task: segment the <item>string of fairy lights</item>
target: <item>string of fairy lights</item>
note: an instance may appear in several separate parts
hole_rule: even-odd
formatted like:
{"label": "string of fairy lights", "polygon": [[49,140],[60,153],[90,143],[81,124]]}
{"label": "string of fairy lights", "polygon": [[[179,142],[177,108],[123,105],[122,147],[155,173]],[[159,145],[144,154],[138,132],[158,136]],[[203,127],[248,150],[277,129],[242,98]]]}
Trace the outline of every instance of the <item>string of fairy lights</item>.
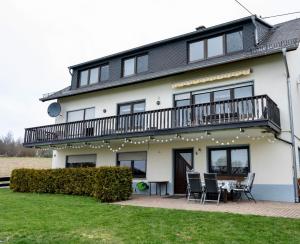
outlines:
{"label": "string of fairy lights", "polygon": [[[264,134],[257,136],[252,136],[248,134],[241,128],[239,135],[236,135],[229,139],[228,138],[224,139],[218,137],[210,132],[207,132],[198,136],[193,136],[185,135],[185,136],[178,134],[172,136],[160,138],[156,138],[151,136],[145,139],[141,139],[133,138],[129,139],[125,138],[125,139],[113,142],[104,140],[95,142],[88,142],[68,144],[62,144],[58,145],[39,148],[39,150],[54,150],[77,149],[89,148],[94,149],[104,149],[109,150],[113,152],[118,152],[122,150],[127,145],[140,145],[152,143],[166,143],[183,141],[187,142],[191,142],[210,141],[215,144],[219,146],[236,144],[239,140],[247,139],[253,141],[260,141],[264,140],[272,144],[276,142],[277,140],[273,134],[269,133]],[[111,145],[116,144],[118,145]]]}

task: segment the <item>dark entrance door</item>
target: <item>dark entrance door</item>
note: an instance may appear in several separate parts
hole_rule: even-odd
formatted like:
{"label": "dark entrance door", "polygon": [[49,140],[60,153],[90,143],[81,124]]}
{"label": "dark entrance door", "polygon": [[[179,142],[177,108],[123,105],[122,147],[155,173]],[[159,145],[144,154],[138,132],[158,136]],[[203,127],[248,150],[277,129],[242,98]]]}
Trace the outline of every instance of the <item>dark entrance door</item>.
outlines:
{"label": "dark entrance door", "polygon": [[193,149],[178,149],[174,150],[174,193],[177,194],[185,194],[186,192],[186,185],[187,187],[186,180],[186,170],[188,169],[192,169],[193,167]]}

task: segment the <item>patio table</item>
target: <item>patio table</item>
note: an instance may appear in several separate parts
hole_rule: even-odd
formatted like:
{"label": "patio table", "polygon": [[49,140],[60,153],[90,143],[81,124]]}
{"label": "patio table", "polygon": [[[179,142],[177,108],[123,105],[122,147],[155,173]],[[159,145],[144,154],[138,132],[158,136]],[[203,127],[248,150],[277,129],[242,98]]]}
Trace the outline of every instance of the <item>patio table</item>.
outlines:
{"label": "patio table", "polygon": [[231,190],[235,189],[237,185],[237,180],[218,180],[218,186],[224,190],[228,190],[226,191],[231,192]]}
{"label": "patio table", "polygon": [[237,184],[237,180],[218,180],[218,186],[222,189],[223,189],[224,194],[223,195],[223,202],[225,203],[227,202],[227,198],[228,194],[229,193],[234,189],[236,188]]}

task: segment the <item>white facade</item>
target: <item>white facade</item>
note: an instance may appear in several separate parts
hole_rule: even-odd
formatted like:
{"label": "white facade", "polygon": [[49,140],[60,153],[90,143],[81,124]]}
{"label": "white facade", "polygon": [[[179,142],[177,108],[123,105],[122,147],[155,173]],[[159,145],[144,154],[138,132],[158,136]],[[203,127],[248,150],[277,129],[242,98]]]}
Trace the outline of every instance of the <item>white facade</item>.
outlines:
{"label": "white facade", "polygon": [[[254,95],[267,95],[279,106],[281,121],[281,133],[279,137],[287,141],[291,140],[287,92],[286,72],[282,53],[269,56],[217,66],[170,77],[132,85],[104,90],[86,94],[58,99],[62,109],[61,116],[57,117],[56,123],[66,122],[66,115],[68,111],[95,107],[95,118],[112,116],[117,114],[117,104],[145,99],[145,111],[173,107],[173,96],[178,93],[224,87],[231,85],[236,85],[248,82],[253,82],[254,90]],[[227,130],[212,131],[210,136],[197,132],[181,135],[190,141],[174,138],[175,134],[154,137],[165,142],[149,141],[145,142],[145,138],[130,138],[138,144],[126,143],[119,152],[128,152],[147,151],[146,179],[135,179],[134,182],[144,181],[163,180],[169,181],[169,192],[173,194],[174,186],[174,149],[193,148],[193,155],[194,169],[202,173],[208,172],[208,148],[222,146],[215,141],[224,142],[224,148],[229,142],[230,146],[248,145],[250,152],[250,171],[256,173],[253,192],[255,197],[263,200],[294,201],[292,150],[291,145],[280,140],[274,140],[273,133],[261,133],[265,130],[261,128],[245,129],[245,133],[240,133],[239,128]],[[115,167],[117,159],[117,152],[113,152],[107,148],[96,149],[88,147],[77,149],[63,149],[54,151],[53,162],[53,168],[65,167],[67,155],[97,154],[97,166],[111,165]],[[288,64],[290,68],[291,76],[296,138],[297,147],[300,146],[300,116],[298,111],[300,104],[300,85],[296,83],[300,81],[300,75],[299,68],[300,54],[298,50],[288,52]],[[240,70],[250,67],[252,71],[250,75],[210,82],[178,89],[171,88],[174,83]],[[124,140],[111,140],[110,144],[112,148],[119,148],[121,144],[124,144]],[[297,163],[299,172],[299,156]],[[161,102],[157,106],[157,101]]]}

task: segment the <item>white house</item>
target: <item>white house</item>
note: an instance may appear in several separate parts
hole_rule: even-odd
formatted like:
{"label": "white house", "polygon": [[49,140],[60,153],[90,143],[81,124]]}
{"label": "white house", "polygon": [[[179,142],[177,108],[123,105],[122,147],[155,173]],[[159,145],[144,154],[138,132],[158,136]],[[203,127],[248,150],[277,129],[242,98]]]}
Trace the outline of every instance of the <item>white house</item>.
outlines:
{"label": "white house", "polygon": [[300,131],[300,68],[300,52],[298,47],[300,38],[300,18],[273,26],[255,16],[251,16],[208,28],[200,27],[195,31],[80,64],[69,67],[72,78],[70,86],[51,94],[44,96],[41,101],[57,100],[61,108],[60,115],[56,117],[55,124],[25,129],[24,146],[45,149],[50,147],[54,149],[52,168],[91,166],[118,165],[131,167],[134,175],[134,183],[142,181],[168,181],[168,194],[181,194],[186,192],[186,168],[192,168],[202,173],[215,172],[220,178],[239,179],[254,171],[256,175],[252,192],[256,199],[294,202],[298,200],[296,180],[299,173]]}

